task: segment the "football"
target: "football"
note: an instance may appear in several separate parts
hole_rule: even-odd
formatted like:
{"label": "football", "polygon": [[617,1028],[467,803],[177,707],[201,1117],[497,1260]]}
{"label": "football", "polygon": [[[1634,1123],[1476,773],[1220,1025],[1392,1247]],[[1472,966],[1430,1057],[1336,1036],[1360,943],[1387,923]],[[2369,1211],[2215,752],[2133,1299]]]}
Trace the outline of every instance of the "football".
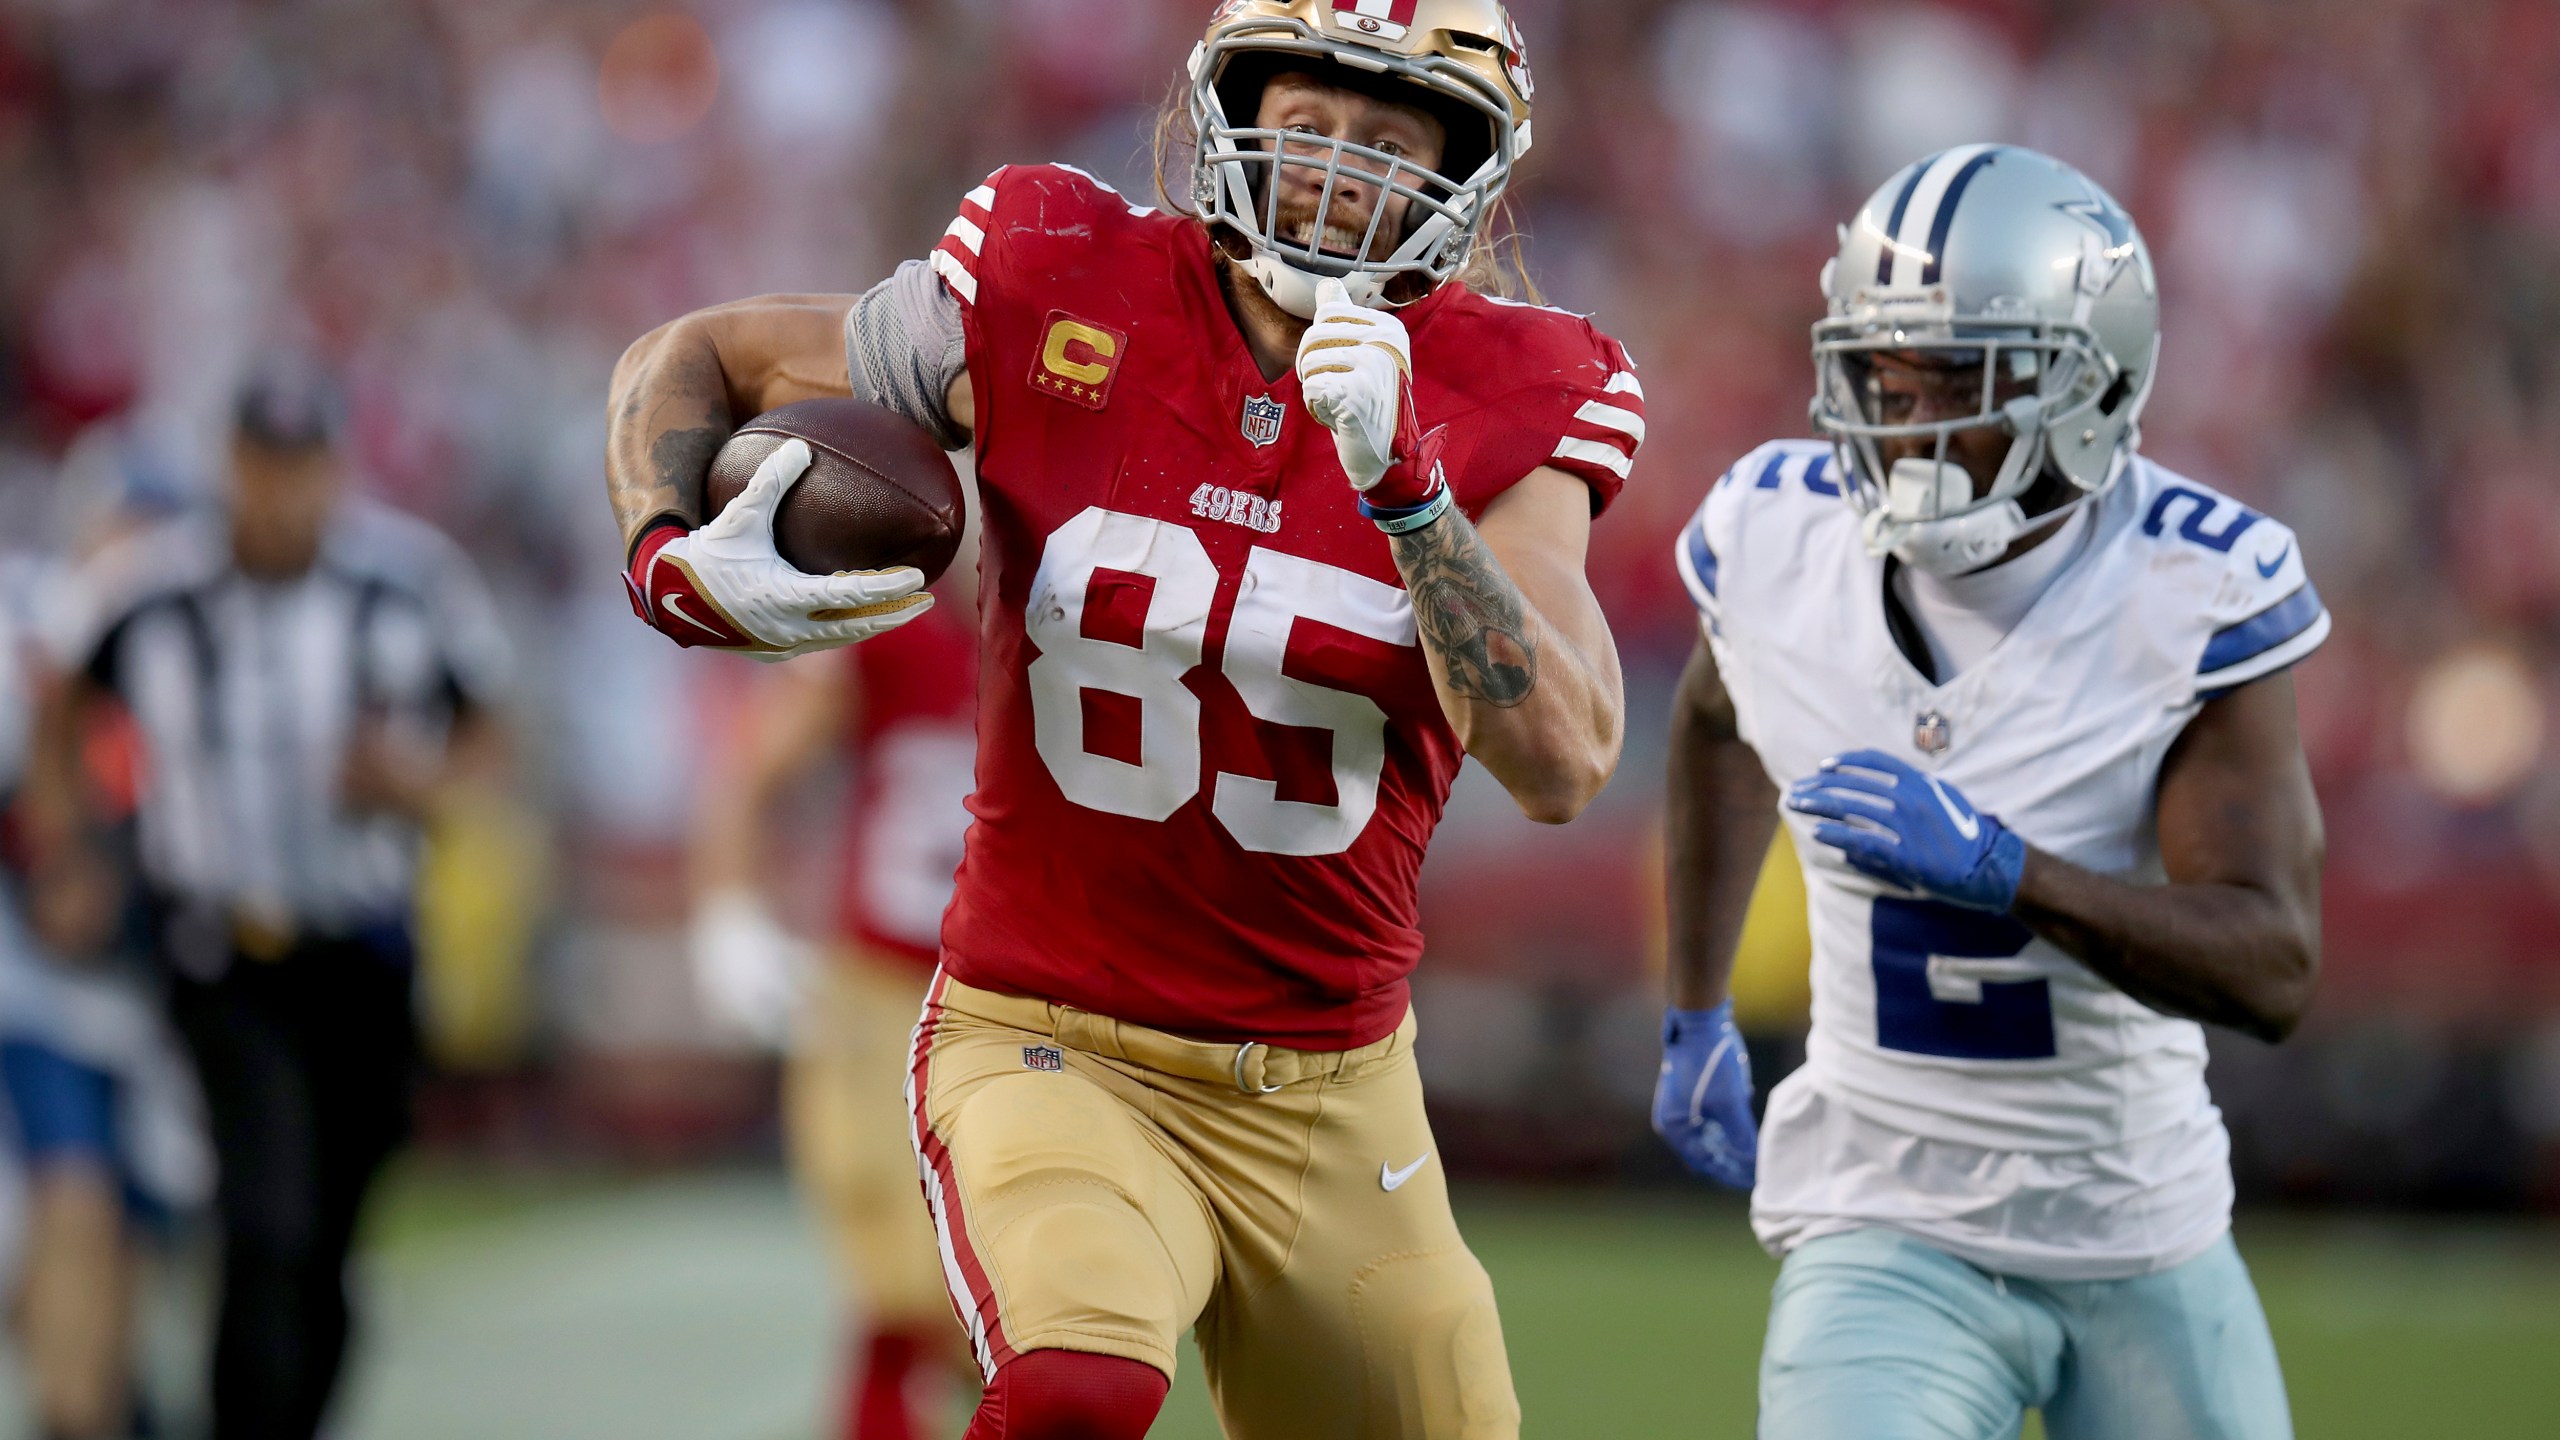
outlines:
{"label": "football", "polygon": [[775,549],[793,567],[810,574],[914,566],[932,582],[949,566],[962,537],[965,511],[961,487],[952,464],[925,430],[888,409],[850,398],[819,398],[777,407],[740,426],[717,454],[706,485],[706,508],[715,517],[744,489],[760,464],[789,437],[804,439],[812,450],[811,464],[785,494],[775,514]]}

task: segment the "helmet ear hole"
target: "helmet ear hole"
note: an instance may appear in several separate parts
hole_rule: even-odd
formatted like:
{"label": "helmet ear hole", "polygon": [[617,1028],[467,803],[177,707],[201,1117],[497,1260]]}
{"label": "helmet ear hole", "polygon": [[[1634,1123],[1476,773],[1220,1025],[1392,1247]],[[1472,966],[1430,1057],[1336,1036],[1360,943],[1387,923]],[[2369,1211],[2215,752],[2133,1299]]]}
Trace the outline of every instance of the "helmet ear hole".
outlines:
{"label": "helmet ear hole", "polygon": [[2132,378],[2129,372],[2120,370],[2111,384],[2097,402],[2097,408],[2102,415],[2112,418],[2118,409],[2132,392]]}

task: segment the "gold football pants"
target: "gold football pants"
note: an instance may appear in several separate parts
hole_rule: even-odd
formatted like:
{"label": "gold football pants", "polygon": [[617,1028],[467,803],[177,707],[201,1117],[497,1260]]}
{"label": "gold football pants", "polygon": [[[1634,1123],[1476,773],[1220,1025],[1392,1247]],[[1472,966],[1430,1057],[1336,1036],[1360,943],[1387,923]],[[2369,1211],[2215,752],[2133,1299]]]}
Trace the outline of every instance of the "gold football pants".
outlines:
{"label": "gold football pants", "polygon": [[841,1289],[874,1328],[947,1335],[949,1309],[933,1227],[918,1194],[916,1166],[900,1096],[906,1049],[926,980],[915,965],[839,949],[818,975],[786,1062],[783,1093],[785,1137],[794,1174],[830,1241]]}
{"label": "gold football pants", "polygon": [[1173,1375],[1179,1334],[1195,1326],[1210,1390],[1231,1440],[1304,1440],[1311,1436],[1507,1440],[1520,1425],[1490,1281],[1457,1232],[1422,1103],[1410,1014],[1394,1036],[1342,1054],[1196,1042],[1057,1005],[978,990],[940,977],[914,1035],[908,1097],[947,1283],[986,1375],[1014,1354],[1053,1347],[1133,1358]]}

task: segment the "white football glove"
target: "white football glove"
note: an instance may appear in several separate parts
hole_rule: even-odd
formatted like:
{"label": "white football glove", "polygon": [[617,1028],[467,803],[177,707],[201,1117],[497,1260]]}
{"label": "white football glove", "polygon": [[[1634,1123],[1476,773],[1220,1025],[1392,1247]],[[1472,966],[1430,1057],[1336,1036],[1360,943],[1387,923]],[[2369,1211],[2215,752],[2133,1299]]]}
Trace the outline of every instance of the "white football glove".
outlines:
{"label": "white football glove", "polygon": [[1355,490],[1372,491],[1394,462],[1400,412],[1404,406],[1410,368],[1410,340],[1404,324],[1393,313],[1355,305],[1341,280],[1329,278],[1319,282],[1315,315],[1301,342],[1296,363],[1305,402],[1314,419],[1333,433],[1339,459]]}
{"label": "white football glove", "polygon": [[788,1039],[792,1021],[806,994],[816,959],[813,946],[781,925],[757,895],[732,889],[711,895],[697,908],[690,926],[690,950],[697,986],[707,1006],[717,1019],[768,1048],[778,1048]]}
{"label": "white football glove", "polygon": [[745,489],[711,522],[691,532],[663,526],[642,540],[627,576],[634,608],[654,627],[683,645],[735,650],[762,660],[779,660],[864,640],[916,618],[933,604],[921,571],[912,567],[811,576],[779,557],[773,535],[773,513],[812,460],[806,441],[789,438],[761,463]]}

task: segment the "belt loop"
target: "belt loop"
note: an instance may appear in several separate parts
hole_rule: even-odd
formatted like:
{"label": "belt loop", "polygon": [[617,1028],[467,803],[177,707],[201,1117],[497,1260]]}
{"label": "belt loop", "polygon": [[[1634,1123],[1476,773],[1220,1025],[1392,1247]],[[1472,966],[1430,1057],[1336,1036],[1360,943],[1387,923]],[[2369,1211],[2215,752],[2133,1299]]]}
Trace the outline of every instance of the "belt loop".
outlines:
{"label": "belt loop", "polygon": [[[1261,1083],[1263,1076],[1262,1057],[1253,1054],[1257,1051],[1268,1052],[1268,1046],[1260,1042],[1247,1042],[1237,1047],[1231,1069],[1235,1083],[1240,1092],[1250,1095],[1274,1093],[1284,1087]],[[1252,1079],[1248,1081],[1247,1074],[1249,1060],[1252,1068]]]}

